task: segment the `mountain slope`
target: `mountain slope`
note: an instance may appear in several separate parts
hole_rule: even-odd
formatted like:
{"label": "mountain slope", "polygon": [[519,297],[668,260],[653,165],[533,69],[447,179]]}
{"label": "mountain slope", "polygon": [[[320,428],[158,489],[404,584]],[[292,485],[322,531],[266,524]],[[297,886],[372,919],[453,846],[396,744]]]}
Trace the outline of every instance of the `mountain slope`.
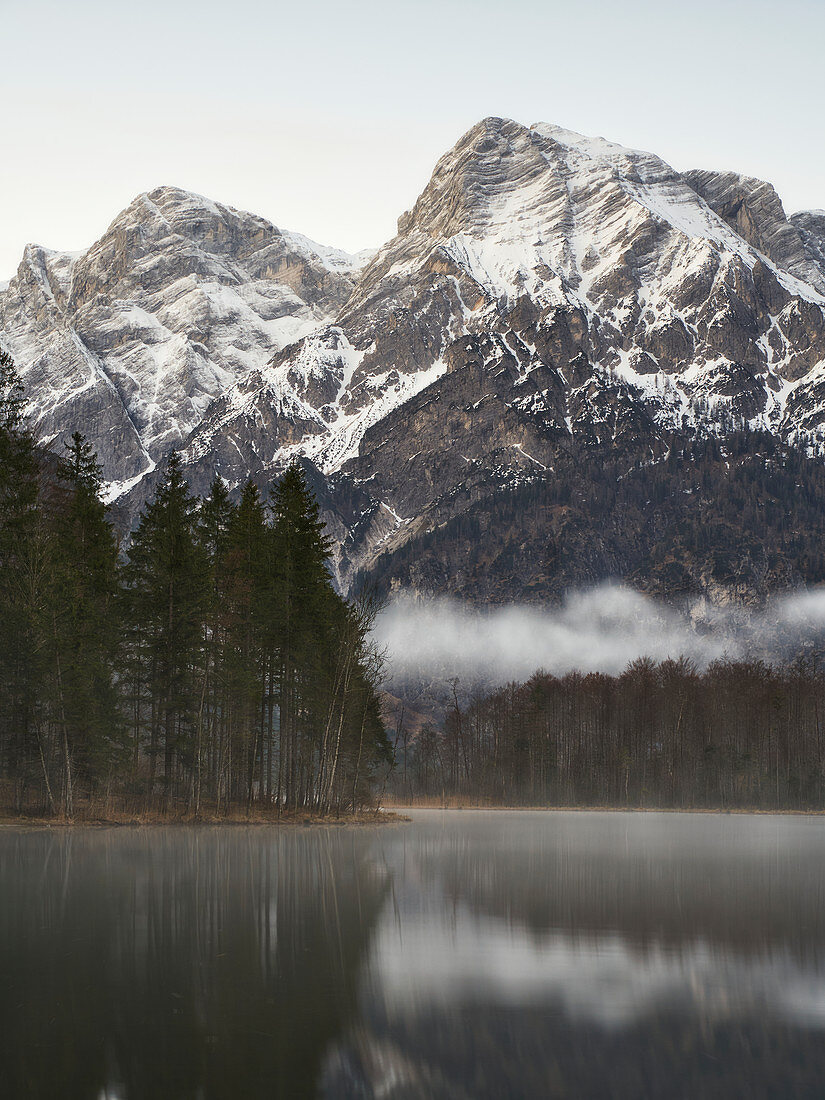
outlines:
{"label": "mountain slope", "polygon": [[[357,571],[386,571],[383,559],[486,499],[529,482],[553,479],[555,469],[582,452],[625,453],[628,463],[657,461],[669,451],[673,436],[763,429],[783,441],[820,451],[825,436],[825,274],[815,214],[788,220],[770,185],[738,176],[695,172],[681,175],[656,157],[545,125],[528,128],[507,120],[488,118],[468,132],[440,162],[414,208],[400,219],[398,234],[368,264],[336,321],[275,355],[268,366],[219,397],[183,450],[193,481],[202,492],[217,471],[236,483],[250,475],[262,482],[290,458],[300,454],[325,474],[330,491],[328,518],[341,539],[338,567],[345,586]],[[337,509],[336,493],[348,502]]]}
{"label": "mountain slope", "polygon": [[73,256],[28,245],[17,273],[0,299],[0,328],[3,343],[18,363],[30,396],[30,417],[38,436],[46,442],[81,427],[97,447],[108,481],[129,480],[149,469],[198,424],[211,400],[283,347],[326,320],[350,294],[357,262],[353,257],[275,228],[264,220],[169,186],[138,196],[89,250]]}

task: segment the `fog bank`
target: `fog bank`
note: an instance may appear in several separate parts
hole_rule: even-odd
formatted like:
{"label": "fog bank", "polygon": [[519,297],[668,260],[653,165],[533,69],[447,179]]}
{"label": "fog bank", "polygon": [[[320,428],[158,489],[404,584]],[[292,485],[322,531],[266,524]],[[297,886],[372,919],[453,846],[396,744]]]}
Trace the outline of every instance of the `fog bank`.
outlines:
{"label": "fog bank", "polygon": [[825,640],[825,589],[776,598],[758,613],[739,608],[720,609],[698,602],[682,612],[627,587],[607,584],[585,591],[571,593],[560,607],[542,608],[535,605],[517,605],[480,609],[449,599],[422,600],[406,596],[394,598],[381,615],[375,630],[377,643],[386,649],[391,679],[452,677],[498,683],[525,679],[538,669],[560,675],[574,670],[621,673],[632,660],[647,656],[657,661],[686,655],[702,668],[715,659],[757,657],[772,661]]}

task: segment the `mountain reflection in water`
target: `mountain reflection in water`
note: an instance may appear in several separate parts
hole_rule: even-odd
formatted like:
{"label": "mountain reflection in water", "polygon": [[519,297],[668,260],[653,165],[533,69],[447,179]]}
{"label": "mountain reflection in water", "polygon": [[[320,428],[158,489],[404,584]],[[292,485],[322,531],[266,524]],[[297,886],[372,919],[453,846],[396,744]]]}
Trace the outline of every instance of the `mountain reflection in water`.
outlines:
{"label": "mountain reflection in water", "polygon": [[12,1098],[380,1097],[781,1097],[825,1094],[825,818],[763,816],[417,811],[410,824],[337,829],[169,828],[31,831],[0,830],[0,1095]]}

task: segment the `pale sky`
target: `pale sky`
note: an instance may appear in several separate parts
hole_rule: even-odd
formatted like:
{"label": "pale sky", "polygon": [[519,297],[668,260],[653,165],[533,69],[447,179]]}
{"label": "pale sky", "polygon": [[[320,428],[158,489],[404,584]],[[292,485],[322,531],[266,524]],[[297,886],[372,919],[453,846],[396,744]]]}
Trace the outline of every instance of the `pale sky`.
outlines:
{"label": "pale sky", "polygon": [[171,183],[265,216],[276,224],[353,251],[378,245],[394,234],[397,217],[414,202],[439,156],[481,117],[498,114],[529,124],[540,120],[656,152],[678,168],[731,169],[768,179],[777,187],[788,211],[825,206],[825,64],[825,0],[489,0],[349,0],[292,0],[0,0],[0,281],[14,274],[26,241],[71,251],[89,246],[137,193]]}

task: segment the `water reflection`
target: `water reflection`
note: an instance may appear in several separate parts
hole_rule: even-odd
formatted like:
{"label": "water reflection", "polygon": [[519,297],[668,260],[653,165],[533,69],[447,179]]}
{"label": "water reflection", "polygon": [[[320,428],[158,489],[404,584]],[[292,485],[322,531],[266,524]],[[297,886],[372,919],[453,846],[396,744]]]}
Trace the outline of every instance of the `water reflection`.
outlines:
{"label": "water reflection", "polygon": [[[340,1075],[329,1072],[329,1095],[395,1096],[746,1097],[825,1096],[825,821],[815,818],[603,814],[471,813],[417,813],[415,827],[395,838],[394,911],[385,910],[372,948],[362,996],[362,1020],[333,1059]],[[349,1091],[352,1078],[361,1081],[362,1092]]]}
{"label": "water reflection", "polygon": [[455,1004],[482,1003],[511,1006],[545,1004],[556,1006],[570,1017],[615,1027],[636,1022],[662,1008],[701,1013],[707,1020],[770,1013],[779,1018],[825,1027],[825,970],[805,970],[786,954],[757,960],[728,957],[701,941],[673,952],[654,944],[641,955],[618,935],[581,938],[556,934],[537,942],[516,932],[504,937],[498,923],[474,921],[464,913],[450,929],[419,930],[406,938],[403,948],[391,942],[381,944],[381,988],[387,1003],[399,1007],[426,1005],[443,1013]]}
{"label": "water reflection", "polygon": [[0,1095],[17,1098],[274,1097],[477,1097],[820,1096],[825,1092],[825,821],[817,818],[473,812],[418,812],[410,825],[357,829],[124,829],[0,834]]}
{"label": "water reflection", "polygon": [[354,1015],[358,969],[382,899],[382,878],[355,848],[348,832],[267,833],[230,828],[223,830],[113,830],[2,835],[0,841],[0,1039],[3,1096],[27,1098],[114,1097],[315,1097],[323,1052]]}

